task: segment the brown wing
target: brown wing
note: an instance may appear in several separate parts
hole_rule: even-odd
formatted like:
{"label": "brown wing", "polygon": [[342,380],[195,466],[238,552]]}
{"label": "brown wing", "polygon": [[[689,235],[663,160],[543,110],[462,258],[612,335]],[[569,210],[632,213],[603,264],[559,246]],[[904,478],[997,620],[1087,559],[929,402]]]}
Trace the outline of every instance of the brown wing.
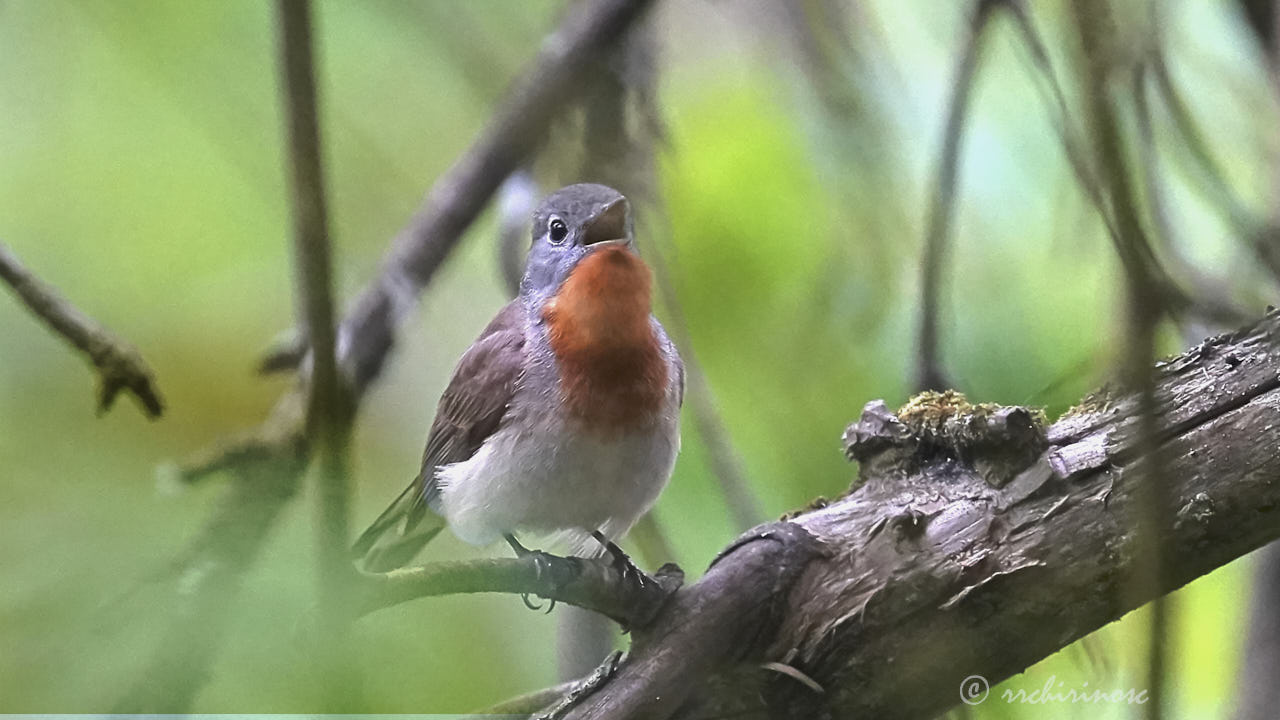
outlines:
{"label": "brown wing", "polygon": [[[470,458],[499,427],[510,403],[523,366],[525,309],[518,299],[504,307],[460,360],[448,385],[440,399],[435,418],[429,431],[420,472],[409,486],[358,539],[352,548],[353,556],[364,559],[365,570],[386,571],[405,564],[443,528],[443,519],[431,512],[430,522],[424,522],[430,507],[438,507],[437,468]],[[391,537],[384,537],[398,524],[400,529]]]}

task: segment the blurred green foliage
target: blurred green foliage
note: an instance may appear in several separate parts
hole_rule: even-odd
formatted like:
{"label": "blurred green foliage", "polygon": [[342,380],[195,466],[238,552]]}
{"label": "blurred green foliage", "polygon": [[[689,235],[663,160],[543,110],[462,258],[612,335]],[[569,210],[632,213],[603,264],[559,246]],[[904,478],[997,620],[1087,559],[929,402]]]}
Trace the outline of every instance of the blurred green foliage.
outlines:
{"label": "blurred green foliage", "polygon": [[[137,345],[156,370],[170,410],[152,424],[124,404],[95,420],[89,371],[8,297],[0,307],[0,712],[105,712],[133,679],[156,639],[161,590],[146,581],[192,538],[219,493],[217,478],[178,496],[156,492],[152,469],[261,419],[286,382],[251,375],[259,353],[292,321],[287,203],[270,5],[256,0],[207,2],[0,0],[0,238],[78,306]],[[879,134],[840,123],[816,97],[776,19],[756,3],[668,2],[658,17],[663,52],[661,109],[670,127],[659,169],[666,219],[638,232],[669,232],[667,257],[695,345],[754,490],[770,515],[843,491],[855,471],[839,453],[840,432],[869,399],[903,402],[911,388],[919,245],[951,66],[965,18],[960,5],[882,0],[863,4],[861,100],[883,121]],[[1045,405],[1055,414],[1102,380],[1121,347],[1116,265],[1108,241],[1066,167],[1025,51],[1003,25],[988,45],[963,154],[957,229],[942,321],[947,372],[976,399]],[[558,14],[558,2],[328,1],[318,3],[323,118],[340,294],[348,299],[375,270],[382,251],[431,183],[476,134],[506,82],[531,56]],[[353,634],[366,676],[369,712],[460,712],[554,682],[554,618],[527,612],[511,597],[477,596],[420,601],[363,619]],[[453,362],[503,301],[492,220],[484,218],[434,283],[361,415],[355,446],[356,526],[370,520],[415,472],[425,430]],[[296,627],[311,594],[310,498],[299,497],[244,585],[234,626],[197,711],[298,712],[317,709],[314,677]],[[1174,72],[1246,202],[1265,208],[1276,113],[1261,61],[1230,3],[1180,0],[1167,9]],[[1200,580],[1178,594],[1172,710],[1181,718],[1220,713],[1230,706],[1248,584],[1247,560]],[[734,533],[697,434],[689,428],[675,476],[657,511],[681,562],[695,574]],[[1169,176],[1183,251],[1207,271],[1240,278],[1254,271],[1175,148]],[[1103,630],[1104,664],[1069,650],[1008,681],[1007,687],[1036,689],[1048,678],[1109,689],[1137,683],[1143,625],[1132,617]],[[1035,8],[1059,67],[1069,67],[1070,47],[1056,1]],[[430,557],[485,555],[448,537],[431,546]],[[979,717],[1027,716],[1039,710],[987,702]],[[875,147],[888,166],[869,162],[849,140]],[[1100,708],[1054,708],[1054,714],[1097,718]],[[1156,118],[1161,139],[1170,134],[1168,118]]]}

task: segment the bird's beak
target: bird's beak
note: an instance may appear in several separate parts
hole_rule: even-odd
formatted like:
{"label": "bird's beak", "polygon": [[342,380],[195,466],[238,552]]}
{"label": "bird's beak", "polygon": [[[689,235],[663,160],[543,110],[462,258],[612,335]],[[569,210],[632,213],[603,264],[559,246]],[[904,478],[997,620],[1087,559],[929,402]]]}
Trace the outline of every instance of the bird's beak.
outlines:
{"label": "bird's beak", "polygon": [[626,245],[629,241],[626,230],[626,222],[628,211],[628,201],[624,198],[619,198],[586,223],[583,242],[584,246],[605,245]]}

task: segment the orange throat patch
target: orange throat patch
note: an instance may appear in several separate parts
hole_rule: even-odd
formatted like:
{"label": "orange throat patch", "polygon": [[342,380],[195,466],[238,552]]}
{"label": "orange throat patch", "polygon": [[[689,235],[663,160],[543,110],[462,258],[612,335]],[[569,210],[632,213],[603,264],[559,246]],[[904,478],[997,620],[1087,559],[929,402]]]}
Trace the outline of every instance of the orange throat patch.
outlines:
{"label": "orange throat patch", "polygon": [[666,364],[650,321],[651,273],[637,255],[621,247],[606,247],[591,252],[573,269],[557,294],[544,305],[541,316],[548,323],[550,344],[559,364],[561,389],[569,413],[592,430],[608,435],[651,424],[662,405],[668,380]]}

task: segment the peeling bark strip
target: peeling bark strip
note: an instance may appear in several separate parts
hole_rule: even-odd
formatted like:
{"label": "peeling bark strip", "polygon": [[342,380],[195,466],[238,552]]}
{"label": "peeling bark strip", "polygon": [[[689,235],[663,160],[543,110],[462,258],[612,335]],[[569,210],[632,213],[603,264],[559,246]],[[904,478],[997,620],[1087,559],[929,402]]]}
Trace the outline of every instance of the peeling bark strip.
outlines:
{"label": "peeling bark strip", "polygon": [[[978,673],[994,685],[1152,598],[1137,598],[1125,580],[1135,569],[1135,529],[1144,478],[1134,443],[1136,399],[1112,388],[1092,394],[1047,429],[1032,410],[969,405],[955,393],[920,396],[896,415],[874,401],[846,434],[847,452],[861,460],[860,481],[847,496],[782,523],[766,526],[731,546],[700,581],[677,592],[651,625],[635,634],[632,650],[611,678],[569,712],[568,718],[929,718],[958,703],[961,679]],[[1178,510],[1159,526],[1162,551],[1172,558],[1166,593],[1280,536],[1280,314],[1273,310],[1254,327],[1212,339],[1156,367],[1159,437],[1165,462],[1164,493]],[[1008,451],[1039,445],[1038,455]]]}

